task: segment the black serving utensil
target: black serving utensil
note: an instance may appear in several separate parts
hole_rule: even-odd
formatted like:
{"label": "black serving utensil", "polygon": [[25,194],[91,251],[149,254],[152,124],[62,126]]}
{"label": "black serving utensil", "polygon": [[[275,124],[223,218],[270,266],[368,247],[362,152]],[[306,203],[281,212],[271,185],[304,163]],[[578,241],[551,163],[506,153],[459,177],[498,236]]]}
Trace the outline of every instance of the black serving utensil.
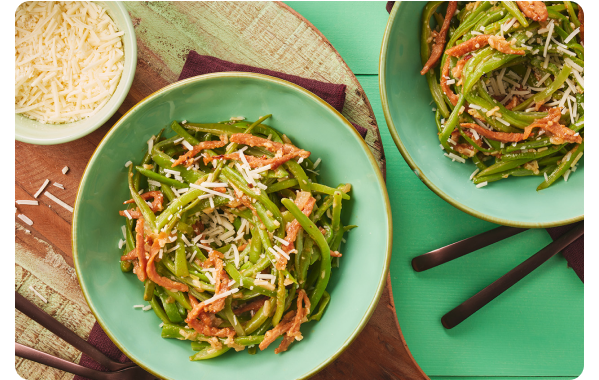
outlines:
{"label": "black serving utensil", "polygon": [[579,222],[573,226],[573,228],[510,271],[446,314],[441,319],[443,326],[448,329],[455,327],[473,314],[519,281],[584,234],[584,222]]}

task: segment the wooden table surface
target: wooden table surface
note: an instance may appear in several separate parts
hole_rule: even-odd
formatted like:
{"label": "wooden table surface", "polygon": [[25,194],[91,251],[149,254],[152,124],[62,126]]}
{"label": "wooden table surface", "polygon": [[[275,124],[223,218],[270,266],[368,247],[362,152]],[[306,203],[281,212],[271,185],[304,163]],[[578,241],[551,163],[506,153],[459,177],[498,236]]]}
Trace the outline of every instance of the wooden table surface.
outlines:
{"label": "wooden table surface", "polygon": [[[343,113],[349,120],[369,129],[366,140],[380,164],[384,165],[380,138],[374,113],[360,82],[368,83],[367,92],[372,93],[377,77],[360,70],[376,68],[376,62],[354,60],[349,67],[325,37],[312,24],[283,3],[144,3],[126,3],[136,29],[138,44],[138,62],[136,76],[129,95],[115,116],[93,133],[70,143],[52,146],[38,146],[16,142],[15,175],[15,199],[31,199],[46,178],[51,181],[47,190],[68,204],[73,204],[79,182],[88,160],[103,137],[120,116],[144,97],[176,80],[189,50],[233,61],[325,81],[347,84],[346,103]],[[27,215],[35,223],[30,227],[15,217],[15,289],[82,337],[87,338],[95,321],[81,293],[73,266],[70,235],[71,213],[42,194],[38,199],[40,206],[17,205],[18,212]],[[370,321],[354,343],[333,363],[314,377],[320,379],[372,378],[399,379],[427,379],[425,375],[414,362],[401,335],[388,285]],[[81,353],[15,310],[15,341],[77,363]],[[25,379],[71,379],[73,375],[15,357],[16,372]],[[326,9],[343,13],[360,11],[373,5],[340,3],[338,8],[327,5]],[[49,300],[46,305],[32,293],[32,287]],[[376,46],[364,46],[367,51],[378,51],[381,42],[379,38]],[[319,3],[309,5],[319,18]],[[358,68],[358,81],[352,73],[354,63]],[[384,4],[376,3],[381,13],[385,17]],[[65,166],[70,167],[65,176],[60,170]],[[53,186],[53,182],[64,185],[64,190]],[[349,36],[360,31],[348,29]],[[357,53],[349,57],[362,57]]]}

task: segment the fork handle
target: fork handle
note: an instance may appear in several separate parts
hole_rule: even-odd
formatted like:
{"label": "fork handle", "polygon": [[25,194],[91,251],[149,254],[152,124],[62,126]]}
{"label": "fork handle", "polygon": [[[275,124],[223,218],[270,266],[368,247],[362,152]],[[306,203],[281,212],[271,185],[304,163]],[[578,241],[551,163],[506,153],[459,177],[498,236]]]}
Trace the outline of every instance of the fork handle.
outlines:
{"label": "fork handle", "polygon": [[584,234],[584,222],[580,222],[567,232],[504,275],[464,302],[446,314],[440,319],[445,328],[450,329],[456,326],[529,274],[556,254],[565,248],[577,239]]}
{"label": "fork handle", "polygon": [[23,358],[71,373],[94,380],[108,380],[106,373],[91,369],[54,356],[15,342],[15,355]]}
{"label": "fork handle", "polygon": [[37,306],[15,291],[15,307],[20,311],[82,352],[86,354],[104,367],[111,371],[116,371],[133,366],[136,363],[119,363],[109,358],[96,348],[84,340],[72,331],[63,325],[51,316],[40,309]]}
{"label": "fork handle", "polygon": [[499,241],[515,235],[526,230],[521,228],[501,226],[496,228],[437,249],[421,255],[414,257],[412,261],[412,267],[417,272],[421,272],[453,260]]}

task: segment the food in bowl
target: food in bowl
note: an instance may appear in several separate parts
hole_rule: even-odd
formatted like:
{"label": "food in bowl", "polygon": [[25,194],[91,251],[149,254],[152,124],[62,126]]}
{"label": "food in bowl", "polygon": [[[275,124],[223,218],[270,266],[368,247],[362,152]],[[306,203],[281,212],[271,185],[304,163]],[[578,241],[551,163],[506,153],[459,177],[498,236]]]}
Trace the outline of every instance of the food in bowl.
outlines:
{"label": "food in bowl", "polygon": [[121,36],[125,33],[119,30],[104,8],[92,2],[51,2],[25,2],[18,7],[15,14],[15,112],[42,123],[55,124],[74,122],[94,115],[108,102],[119,84],[124,66],[124,51]]}
{"label": "food in bowl", "polygon": [[[265,349],[279,337],[284,336],[275,353],[285,352],[293,341],[302,339],[300,324],[313,320],[320,320],[330,299],[326,289],[331,273],[331,256],[338,267],[343,234],[356,226],[341,224],[342,200],[349,200],[350,184],[341,184],[335,188],[319,184],[317,178],[320,159],[313,162],[309,159],[310,152],[297,147],[284,135],[262,123],[269,115],[251,123],[241,120],[204,124],[172,121],[171,128],[177,135],[164,139],[162,131],[148,141],[148,149],[134,176],[132,161],[126,162],[129,169],[128,185],[132,199],[125,201],[129,208],[118,212],[127,220],[123,229],[125,250],[120,262],[122,272],[132,271],[144,285],[144,299],[162,321],[162,337],[189,340],[196,352],[190,360],[203,360],[220,356],[232,348],[239,352],[249,346],[250,353]],[[147,179],[147,191],[140,189],[143,179]]]}
{"label": "food in bowl", "polygon": [[[568,2],[561,4],[547,5],[543,2],[521,1],[459,3],[450,1],[444,16],[436,12],[444,2],[429,2],[422,13],[421,58],[424,66],[421,72],[426,78],[435,103],[434,111],[441,147],[449,159],[463,163],[470,158],[477,167],[470,178],[478,188],[511,176],[541,176],[545,179],[536,189],[541,190],[550,186],[562,176],[565,182],[576,170],[584,150],[584,14],[581,6]],[[436,21],[436,29],[431,28],[430,21],[433,16]]]}

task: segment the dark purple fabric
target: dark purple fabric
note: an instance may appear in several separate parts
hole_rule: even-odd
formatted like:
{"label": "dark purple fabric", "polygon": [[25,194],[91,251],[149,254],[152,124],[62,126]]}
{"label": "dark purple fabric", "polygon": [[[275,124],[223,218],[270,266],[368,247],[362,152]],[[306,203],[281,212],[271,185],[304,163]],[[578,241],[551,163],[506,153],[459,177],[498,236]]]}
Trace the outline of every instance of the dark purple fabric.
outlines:
{"label": "dark purple fabric", "polygon": [[[114,344],[107,336],[96,321],[89,335],[88,342],[110,358],[121,363],[130,362],[130,361]],[[79,364],[86,367],[97,370],[106,372],[109,371],[85,354],[82,354]],[[90,380],[87,378],[76,375],[73,380]]]}
{"label": "dark purple fabric", "polygon": [[[584,235],[583,235],[563,250],[562,253],[568,262],[569,266],[573,269],[583,283],[584,281]],[[570,229],[572,228],[570,224],[566,226],[563,226],[546,229],[554,241]]]}
{"label": "dark purple fabric", "polygon": [[[315,94],[335,108],[337,111],[342,112],[345,100],[345,93],[346,85],[329,83],[314,80],[251,66],[229,62],[211,56],[201,55],[191,49],[188,56],[178,80],[186,79],[195,76],[209,73],[235,71],[259,73],[279,78],[296,84],[310,91]],[[366,136],[367,129],[352,123],[355,128],[363,138]]]}
{"label": "dark purple fabric", "polygon": [[394,5],[395,1],[388,1],[386,4],[386,9],[388,13],[390,13]]}
{"label": "dark purple fabric", "polygon": [[[584,281],[584,235],[575,241],[561,252],[568,262],[569,266],[573,269],[583,283]],[[546,229],[554,241],[571,228],[571,226],[560,226],[560,227]],[[386,9],[389,14],[394,6],[395,1],[388,1],[386,4]]]}

